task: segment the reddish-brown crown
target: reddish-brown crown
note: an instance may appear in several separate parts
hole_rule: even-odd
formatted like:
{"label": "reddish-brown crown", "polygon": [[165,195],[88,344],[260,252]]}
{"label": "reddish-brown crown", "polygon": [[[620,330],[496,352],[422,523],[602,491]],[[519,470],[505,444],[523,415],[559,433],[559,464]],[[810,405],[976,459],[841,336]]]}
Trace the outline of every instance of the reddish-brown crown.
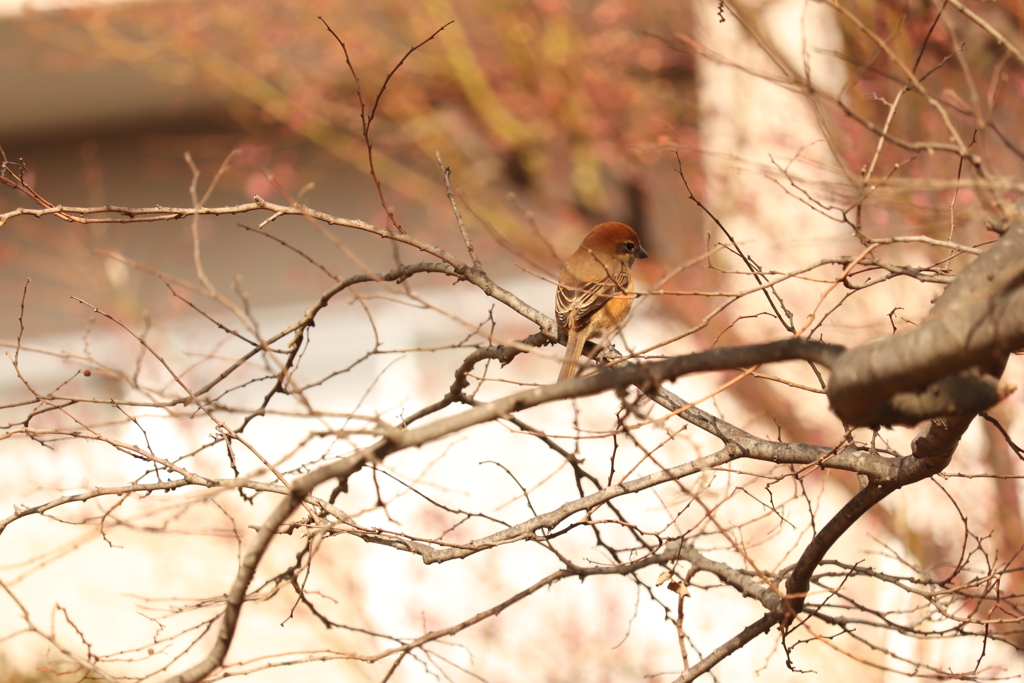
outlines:
{"label": "reddish-brown crown", "polygon": [[632,242],[639,247],[640,245],[638,236],[634,229],[625,224],[617,222],[608,222],[597,225],[583,240],[583,245],[593,248],[601,244],[609,245],[616,244],[623,242]]}

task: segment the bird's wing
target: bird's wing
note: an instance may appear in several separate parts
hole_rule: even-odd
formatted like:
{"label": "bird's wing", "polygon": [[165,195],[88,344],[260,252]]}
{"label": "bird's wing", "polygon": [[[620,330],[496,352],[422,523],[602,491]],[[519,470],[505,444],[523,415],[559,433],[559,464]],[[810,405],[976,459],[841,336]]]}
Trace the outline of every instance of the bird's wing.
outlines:
{"label": "bird's wing", "polygon": [[560,284],[556,296],[556,316],[559,327],[566,330],[581,329],[587,325],[591,317],[605,305],[612,297],[625,293],[629,286],[629,275],[628,270],[622,269],[614,273],[606,271],[600,281],[564,282]]}

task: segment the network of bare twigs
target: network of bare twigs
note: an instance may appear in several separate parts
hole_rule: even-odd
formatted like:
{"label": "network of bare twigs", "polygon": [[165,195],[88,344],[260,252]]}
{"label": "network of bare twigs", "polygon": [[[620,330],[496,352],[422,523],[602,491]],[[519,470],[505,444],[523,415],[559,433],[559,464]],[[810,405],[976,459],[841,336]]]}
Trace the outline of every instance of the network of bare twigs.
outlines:
{"label": "network of bare twigs", "polygon": [[[658,608],[678,638],[680,663],[675,681],[692,681],[755,638],[778,628],[777,645],[789,663],[807,642],[827,645],[864,664],[913,676],[978,680],[1002,675],[985,660],[991,645],[1022,645],[1021,559],[972,527],[955,494],[948,497],[962,533],[948,541],[954,559],[926,568],[892,547],[858,563],[826,558],[852,527],[895,491],[940,482],[969,423],[1008,395],[1000,376],[1010,354],[1024,346],[1024,313],[1018,256],[1024,229],[1000,194],[1008,188],[960,131],[949,103],[929,92],[917,64],[909,65],[851,11],[835,2],[836,12],[895,66],[900,85],[883,124],[874,123],[794,70],[779,79],[821,105],[833,105],[878,137],[873,155],[846,198],[824,198],[788,167],[777,166],[772,177],[809,207],[851,228],[861,249],[788,268],[757,264],[724,223],[700,262],[731,270],[747,283],[738,289],[673,289],[672,273],[646,293],[652,297],[698,297],[709,304],[699,321],[643,349],[607,350],[598,371],[553,385],[514,373],[525,358],[555,357],[559,334],[551,318],[490,277],[459,210],[450,169],[437,159],[467,259],[427,242],[390,212],[388,227],[332,216],[296,202],[282,205],[261,198],[231,206],[206,206],[218,181],[231,170],[230,157],[201,194],[199,170],[192,162],[191,207],[72,207],[51,203],[26,183],[24,162],[0,159],[0,182],[35,203],[0,215],[0,223],[49,216],[82,224],[188,221],[193,235],[195,281],[181,280],[119,255],[109,255],[163,283],[217,334],[213,347],[181,351],[84,300],[118,351],[49,352],[26,344],[24,325],[7,353],[23,397],[0,407],[5,442],[25,442],[60,453],[70,445],[124,459],[121,483],[88,485],[17,509],[0,521],[0,532],[34,519],[82,528],[75,543],[111,541],[121,530],[157,534],[184,527],[237,543],[237,574],[212,596],[143,606],[159,627],[153,639],[125,652],[97,653],[66,612],[59,618],[77,631],[77,643],[32,613],[9,580],[0,586],[21,611],[24,624],[89,676],[114,681],[117,662],[152,662],[146,677],[167,674],[173,682],[216,680],[271,668],[336,659],[387,663],[386,681],[409,659],[425,667],[458,666],[438,645],[565,580],[614,575]],[[435,566],[510,547],[529,547],[535,574],[525,587],[471,616],[406,638],[338,617],[315,560],[352,539]],[[978,188],[1003,235],[994,245],[965,244],[922,234],[870,236],[859,214],[872,197],[895,186],[898,165],[882,170],[883,149],[952,156],[960,163],[950,186]],[[334,281],[298,318],[268,333],[243,296],[221,291],[206,274],[199,225],[220,215],[260,221],[254,229]],[[851,349],[823,341],[824,324],[856,294],[901,279],[949,286],[929,316],[910,331]],[[846,433],[830,444],[764,438],[706,407],[752,377],[766,379],[798,405],[843,418]],[[249,609],[277,598],[310,612],[320,624],[365,637],[365,649],[270,652],[265,657],[231,663],[227,654]],[[489,439],[503,437],[542,454],[546,476],[538,479],[495,460],[500,479],[518,492],[507,502],[447,495],[455,483],[433,474],[464,436],[486,455]],[[382,370],[368,371],[381,358],[417,355],[444,359],[454,370],[424,401],[388,410],[369,405],[337,410],[337,387],[367,378],[359,390],[369,396]],[[320,255],[303,251],[270,230],[287,216],[303,220],[355,263],[362,262],[339,235],[361,230],[397,245],[394,267],[339,276]],[[740,597],[758,607],[758,618],[710,651],[701,650],[686,625],[694,592]],[[684,353],[678,349],[739,306],[756,301],[783,340]],[[316,365],[310,358],[332,343],[314,327],[328,328],[327,307],[344,301],[364,311],[364,351]],[[394,304],[431,316],[449,337],[437,346],[400,347],[386,337],[379,306]],[[977,655],[973,666],[958,672],[890,647],[890,634],[923,641],[970,643]],[[948,130],[949,142],[908,140],[891,131],[892,115],[911,97],[933,110]],[[878,426],[926,422],[908,453],[881,446]],[[698,373],[732,373],[705,395],[681,397],[671,383]],[[424,282],[440,278],[473,292],[478,307],[457,310]],[[936,23],[954,9],[994,38],[1024,68],[1020,51],[957,0],[937,10]],[[831,515],[825,484],[830,473],[854,473],[861,481]],[[368,111],[359,91],[369,167],[385,210],[389,204],[374,170],[369,131],[392,70]],[[606,419],[593,419],[583,408],[553,425],[541,408],[584,404],[587,396],[607,410]],[[40,357],[73,369],[54,386],[40,386],[31,367]],[[794,314],[783,288],[806,284],[818,299],[803,319]],[[266,569],[268,549],[287,538],[298,548],[290,564]],[[289,433],[287,448],[268,447],[252,434],[268,421]],[[218,509],[229,524],[192,527],[199,509]],[[391,464],[406,454],[434,446],[430,465]],[[162,436],[168,423],[186,435],[173,451]],[[435,516],[429,525],[401,518],[426,509]],[[680,182],[692,201],[699,202],[678,165]],[[29,573],[54,559],[47,554],[23,570]],[[955,274],[951,262],[969,258],[972,265]],[[31,283],[25,283],[21,311],[31,304]],[[741,12],[726,15],[758,32]]]}

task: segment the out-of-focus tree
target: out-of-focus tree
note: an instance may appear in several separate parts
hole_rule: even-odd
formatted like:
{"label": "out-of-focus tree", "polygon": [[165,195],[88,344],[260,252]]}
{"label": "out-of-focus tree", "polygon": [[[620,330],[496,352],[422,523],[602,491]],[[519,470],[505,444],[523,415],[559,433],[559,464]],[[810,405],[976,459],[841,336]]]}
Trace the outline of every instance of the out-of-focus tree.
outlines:
{"label": "out-of-focus tree", "polygon": [[438,187],[433,154],[439,150],[452,167],[466,170],[461,186],[499,227],[514,233],[522,223],[503,206],[510,187],[525,206],[549,220],[566,222],[572,227],[613,217],[647,229],[652,201],[644,170],[667,157],[644,153],[655,143],[695,145],[696,103],[693,87],[693,53],[667,44],[663,38],[691,24],[691,8],[684,3],[661,6],[627,0],[601,3],[388,1],[353,7],[312,1],[260,5],[230,0],[213,4],[189,1],[92,8],[35,19],[29,28],[36,37],[57,43],[76,59],[125,61],[159,79],[211,88],[230,96],[232,114],[240,126],[253,130],[279,123],[363,171],[367,163],[359,101],[342,52],[316,19],[321,15],[349,46],[368,110],[384,76],[404,52],[449,21],[443,37],[405,65],[390,86],[371,126],[375,163],[390,202],[434,206]]}

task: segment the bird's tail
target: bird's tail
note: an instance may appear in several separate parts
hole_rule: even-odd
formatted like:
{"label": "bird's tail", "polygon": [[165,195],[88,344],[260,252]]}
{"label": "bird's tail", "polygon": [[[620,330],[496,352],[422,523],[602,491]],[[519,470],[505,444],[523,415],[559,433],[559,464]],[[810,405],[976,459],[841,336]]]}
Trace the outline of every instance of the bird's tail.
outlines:
{"label": "bird's tail", "polygon": [[579,359],[586,340],[586,336],[578,332],[573,332],[568,335],[568,341],[559,376],[558,381],[573,377],[577,374],[579,367]]}

